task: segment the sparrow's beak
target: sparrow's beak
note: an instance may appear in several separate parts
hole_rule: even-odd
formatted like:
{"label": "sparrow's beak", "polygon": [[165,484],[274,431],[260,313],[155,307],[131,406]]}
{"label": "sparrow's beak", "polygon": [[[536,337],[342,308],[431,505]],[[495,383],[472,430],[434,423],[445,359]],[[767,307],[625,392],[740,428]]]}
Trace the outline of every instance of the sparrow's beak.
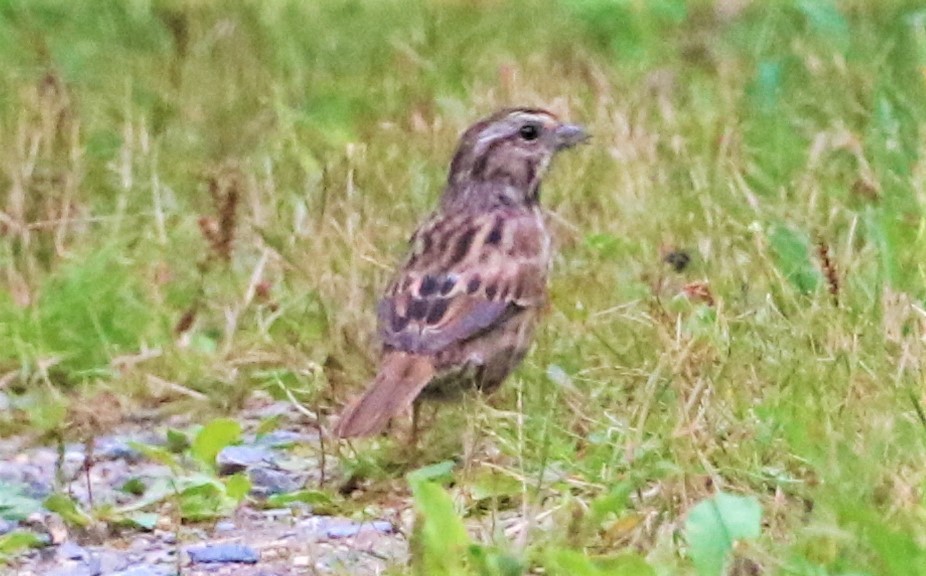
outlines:
{"label": "sparrow's beak", "polygon": [[560,150],[572,147],[589,139],[589,135],[583,127],[573,124],[561,124],[554,131],[556,143],[556,148]]}

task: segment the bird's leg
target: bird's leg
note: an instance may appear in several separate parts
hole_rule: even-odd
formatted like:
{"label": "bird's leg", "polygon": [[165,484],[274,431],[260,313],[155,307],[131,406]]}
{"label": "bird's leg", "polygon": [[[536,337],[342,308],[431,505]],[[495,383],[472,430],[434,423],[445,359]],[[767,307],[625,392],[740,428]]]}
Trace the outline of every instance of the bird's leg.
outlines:
{"label": "bird's leg", "polygon": [[86,488],[88,497],[88,501],[91,508],[93,507],[93,496],[91,476],[91,470],[95,462],[93,450],[93,441],[92,437],[85,442],[84,460],[82,468],[85,475]]}
{"label": "bird's leg", "polygon": [[417,438],[420,415],[421,407],[421,400],[416,398],[413,402],[412,407],[412,419],[409,445],[414,449],[417,445]]}

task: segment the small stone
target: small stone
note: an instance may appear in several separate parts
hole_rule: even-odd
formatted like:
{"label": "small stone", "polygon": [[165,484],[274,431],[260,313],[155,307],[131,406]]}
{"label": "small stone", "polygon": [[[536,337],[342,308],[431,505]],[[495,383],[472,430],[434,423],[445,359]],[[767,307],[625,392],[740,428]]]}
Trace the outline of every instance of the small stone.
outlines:
{"label": "small stone", "polygon": [[259,562],[259,554],[252,548],[248,546],[235,544],[214,544],[186,550],[192,563],[242,563],[253,564]]}
{"label": "small stone", "polygon": [[234,522],[227,520],[223,520],[216,523],[215,528],[215,532],[219,533],[230,532],[236,530],[236,526]]}
{"label": "small stone", "polygon": [[148,549],[151,543],[147,538],[141,537],[136,537],[130,542],[129,546],[129,550],[136,552],[140,552],[144,551]]}
{"label": "small stone", "polygon": [[293,556],[292,559],[292,567],[308,567],[311,563],[311,558],[307,556]]}
{"label": "small stone", "polygon": [[228,475],[243,471],[249,468],[262,464],[273,463],[275,457],[273,452],[266,447],[237,445],[238,446],[228,446],[222,449],[217,456],[216,461],[220,475]]}
{"label": "small stone", "polygon": [[304,434],[286,430],[277,430],[261,436],[255,439],[254,444],[274,448],[285,448],[298,443],[307,442],[313,440],[313,438]]}
{"label": "small stone", "polygon": [[96,439],[94,446],[94,458],[98,460],[123,460],[134,463],[140,461],[142,457],[141,453],[130,447],[127,441],[121,438],[109,437],[105,437]]}
{"label": "small stone", "polygon": [[335,521],[328,524],[323,528],[326,536],[330,538],[344,538],[356,536],[362,531],[371,530],[384,534],[390,534],[394,531],[394,527],[390,522],[383,520],[376,520],[371,522],[366,522],[360,523],[348,521]]}
{"label": "small stone", "polygon": [[57,554],[59,558],[70,560],[85,560],[89,555],[88,551],[84,548],[71,541],[65,541],[57,549]]}
{"label": "small stone", "polygon": [[255,495],[264,496],[287,493],[299,490],[304,484],[304,479],[300,477],[286,472],[263,466],[256,466],[247,471],[252,484],[252,491]]}
{"label": "small stone", "polygon": [[176,572],[172,568],[168,567],[158,566],[139,565],[117,572],[111,573],[111,576],[167,576]]}
{"label": "small stone", "polygon": [[7,519],[0,518],[0,536],[4,535],[16,529],[19,525],[15,522],[6,520]]}
{"label": "small stone", "polygon": [[283,518],[292,517],[293,513],[289,508],[275,508],[262,511],[263,516],[267,519],[271,521],[276,521]]}
{"label": "small stone", "polygon": [[156,530],[155,535],[159,540],[165,544],[172,545],[176,543],[177,539],[175,532],[171,531]]}

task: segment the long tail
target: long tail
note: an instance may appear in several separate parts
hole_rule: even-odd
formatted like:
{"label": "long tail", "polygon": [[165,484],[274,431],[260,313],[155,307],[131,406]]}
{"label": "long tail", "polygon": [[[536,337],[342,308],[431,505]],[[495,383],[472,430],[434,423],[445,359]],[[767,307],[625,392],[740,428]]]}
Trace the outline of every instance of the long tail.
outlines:
{"label": "long tail", "polygon": [[390,352],[383,357],[379,373],[365,394],[343,411],[335,431],[336,435],[341,438],[373,435],[383,430],[390,419],[412,404],[423,389],[431,380],[436,373],[430,358],[402,352]]}

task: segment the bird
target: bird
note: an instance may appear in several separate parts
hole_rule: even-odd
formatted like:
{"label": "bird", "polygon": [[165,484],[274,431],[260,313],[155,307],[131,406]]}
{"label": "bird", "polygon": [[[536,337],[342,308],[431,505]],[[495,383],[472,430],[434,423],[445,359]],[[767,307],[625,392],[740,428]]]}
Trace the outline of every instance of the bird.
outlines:
{"label": "bird", "polygon": [[393,276],[377,306],[378,336],[382,346],[377,374],[363,394],[344,409],[335,425],[335,435],[341,439],[381,434],[391,419],[412,406],[412,439],[416,436],[419,404],[422,399],[451,400],[474,388],[486,394],[493,392],[524,359],[548,297],[548,279],[552,257],[552,239],[540,201],[541,182],[555,154],[585,141],[590,137],[583,126],[562,121],[554,113],[538,108],[505,108],[469,126],[460,138],[438,206],[412,235],[406,257]]}

